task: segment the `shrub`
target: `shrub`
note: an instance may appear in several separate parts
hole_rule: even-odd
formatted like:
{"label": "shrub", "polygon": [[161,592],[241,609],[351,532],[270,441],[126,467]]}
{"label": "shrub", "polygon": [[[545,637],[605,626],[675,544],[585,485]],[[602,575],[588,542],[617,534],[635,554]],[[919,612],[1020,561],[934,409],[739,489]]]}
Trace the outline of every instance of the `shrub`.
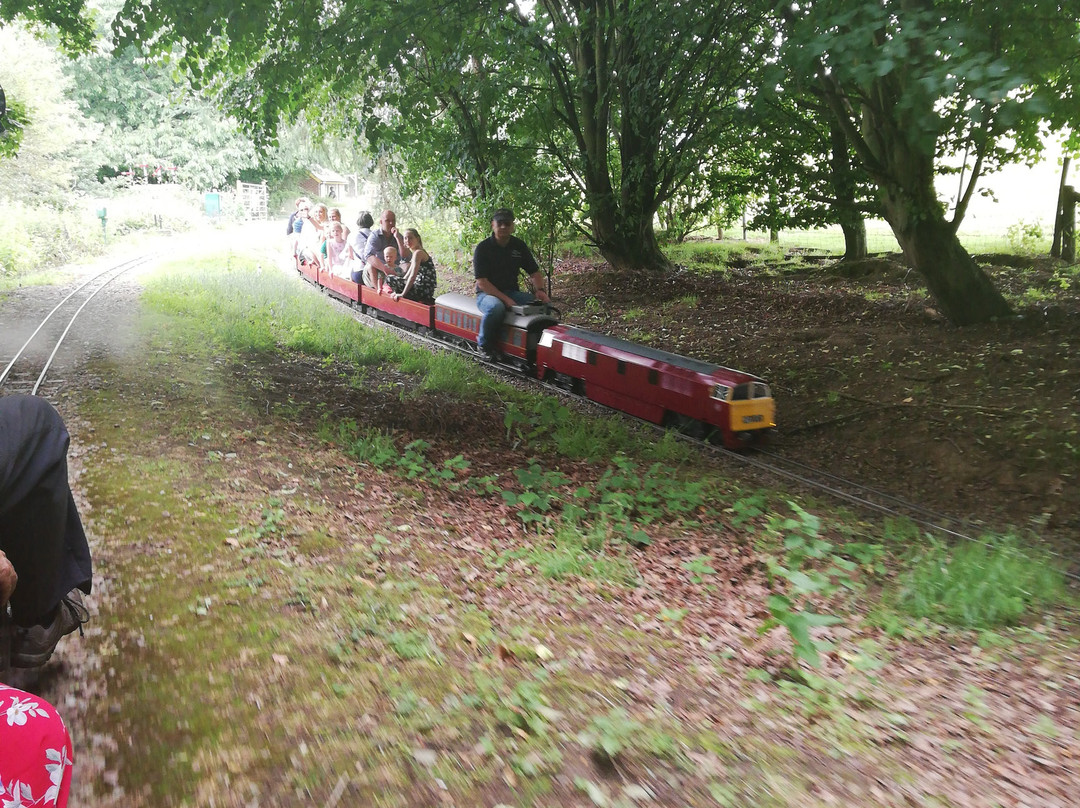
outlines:
{"label": "shrub", "polygon": [[1042,226],[1040,222],[1027,222],[1021,220],[1007,228],[1006,235],[1008,242],[1015,253],[1023,255],[1030,255],[1039,252],[1044,238]]}
{"label": "shrub", "polygon": [[61,210],[45,204],[31,205],[6,199],[2,201],[6,212],[0,220],[0,277],[15,277],[57,266],[102,252],[103,247],[100,224],[92,211]]}

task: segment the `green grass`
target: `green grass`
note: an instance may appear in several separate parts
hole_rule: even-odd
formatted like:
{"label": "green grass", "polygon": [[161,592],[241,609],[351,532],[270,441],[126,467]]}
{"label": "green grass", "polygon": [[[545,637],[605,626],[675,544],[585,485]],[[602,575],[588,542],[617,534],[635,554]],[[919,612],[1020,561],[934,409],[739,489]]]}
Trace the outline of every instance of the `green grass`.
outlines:
{"label": "green grass", "polygon": [[347,362],[357,368],[391,364],[418,378],[412,392],[437,391],[469,397],[487,394],[498,384],[488,374],[477,372],[469,362],[455,355],[418,349],[399,339],[392,331],[366,328],[343,314],[324,297],[298,283],[296,279],[279,273],[257,272],[254,259],[233,256],[227,268],[220,268],[220,257],[166,265],[147,284],[143,299],[158,312],[180,319],[173,331],[182,340],[203,342],[209,338],[214,345],[239,352],[272,352],[284,349]]}
{"label": "green grass", "polygon": [[556,580],[562,580],[575,577],[611,583],[621,586],[633,587],[639,583],[639,575],[634,565],[624,554],[625,547],[620,544],[608,549],[609,537],[603,526],[583,527],[563,524],[556,527],[548,542],[540,540],[525,549],[507,554],[511,558],[519,558],[535,566],[542,576]]}
{"label": "green grass", "polygon": [[1063,603],[1067,598],[1064,576],[1045,554],[1024,546],[1013,536],[987,536],[980,541],[962,542],[952,547],[934,540],[917,554],[908,570],[896,581],[896,607],[910,615],[968,628],[990,628],[1016,624],[1027,616]]}
{"label": "green grass", "polygon": [[673,263],[688,266],[695,269],[725,269],[736,259],[745,259],[750,244],[740,241],[704,242],[691,241],[680,244],[670,244],[665,249],[665,253]]}
{"label": "green grass", "polygon": [[504,421],[508,436],[522,442],[527,442],[549,447],[564,457],[600,462],[621,452],[632,453],[645,459],[672,464],[689,463],[694,457],[694,452],[688,444],[669,434],[658,439],[655,432],[619,417],[592,417],[571,409],[552,396],[532,393],[519,393],[509,400]]}
{"label": "green grass", "polygon": [[361,429],[354,421],[331,422],[324,417],[319,429],[319,438],[342,445],[346,452],[358,461],[380,469],[397,461],[398,453],[392,436],[374,428]]}

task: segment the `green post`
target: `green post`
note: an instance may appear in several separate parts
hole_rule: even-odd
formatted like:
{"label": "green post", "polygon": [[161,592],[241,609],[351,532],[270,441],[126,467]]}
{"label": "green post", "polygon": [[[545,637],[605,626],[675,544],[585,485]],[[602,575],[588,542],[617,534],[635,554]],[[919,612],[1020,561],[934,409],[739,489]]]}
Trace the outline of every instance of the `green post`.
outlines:
{"label": "green post", "polygon": [[107,216],[107,208],[101,208],[97,210],[97,215],[101,222],[103,233],[103,240],[106,245],[107,243],[107,232],[106,228]]}

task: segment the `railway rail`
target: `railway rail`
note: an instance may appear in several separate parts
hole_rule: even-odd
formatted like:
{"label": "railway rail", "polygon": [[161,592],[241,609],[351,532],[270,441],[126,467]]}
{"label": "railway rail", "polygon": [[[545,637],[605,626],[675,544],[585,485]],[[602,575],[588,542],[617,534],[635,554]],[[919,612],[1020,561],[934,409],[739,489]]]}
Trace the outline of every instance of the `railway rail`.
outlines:
{"label": "railway rail", "polygon": [[[678,435],[684,440],[727,463],[753,469],[766,475],[795,484],[811,494],[823,495],[870,514],[907,519],[927,532],[950,540],[986,544],[978,535],[984,528],[976,521],[946,515],[864,483],[845,478],[785,456],[777,451],[759,447],[746,451],[735,451],[692,436]],[[541,380],[523,369],[488,360],[473,349],[450,343],[366,314],[355,305],[344,301],[338,296],[327,295],[359,321],[369,325],[390,329],[432,349],[454,352],[468,357],[503,375],[537,385],[579,404],[625,415],[622,411],[596,402],[568,387]],[[662,433],[664,428],[629,415],[634,420]],[[1064,573],[1075,583],[1080,583],[1080,575],[1070,569]],[[1051,550],[1050,554],[1056,557],[1066,566],[1073,566],[1066,557]],[[781,427],[776,434],[782,438],[783,432]]]}
{"label": "railway rail", "polygon": [[94,298],[108,286],[129,271],[145,265],[153,258],[149,254],[120,262],[96,273],[74,288],[45,315],[0,372],[0,389],[4,394],[19,393],[34,395],[42,394],[47,398],[54,398],[64,384],[64,380],[53,377],[49,388],[44,386],[62,346],[80,317]]}

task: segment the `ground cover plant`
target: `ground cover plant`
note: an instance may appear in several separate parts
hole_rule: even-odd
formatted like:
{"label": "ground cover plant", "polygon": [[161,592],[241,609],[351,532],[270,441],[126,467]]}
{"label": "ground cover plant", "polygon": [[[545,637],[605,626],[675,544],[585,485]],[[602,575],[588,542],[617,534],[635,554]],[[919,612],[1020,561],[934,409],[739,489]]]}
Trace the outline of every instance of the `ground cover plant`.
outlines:
{"label": "ground cover plant", "polygon": [[[136,316],[137,349],[102,351],[68,382],[80,486],[89,498],[100,575],[95,630],[82,674],[65,677],[96,697],[69,699],[83,747],[85,805],[303,804],[468,805],[872,805],[1067,802],[1080,752],[1075,640],[1058,595],[1028,606],[1017,621],[969,630],[950,626],[940,611],[913,617],[896,602],[923,555],[938,552],[916,527],[875,522],[751,477],[740,466],[703,458],[675,442],[500,382],[456,359],[431,356],[353,323],[338,308],[263,260],[222,252],[213,260],[184,262],[151,279],[125,316]],[[723,296],[679,273],[661,321],[645,299],[628,322],[612,316],[611,290],[575,275],[575,294],[593,298],[611,328],[647,327],[661,341],[703,339],[678,328],[679,315],[696,313],[722,344],[740,321],[716,316],[715,301],[747,292],[737,267]],[[776,271],[812,306],[812,265]],[[7,299],[7,309],[41,290]]]}

